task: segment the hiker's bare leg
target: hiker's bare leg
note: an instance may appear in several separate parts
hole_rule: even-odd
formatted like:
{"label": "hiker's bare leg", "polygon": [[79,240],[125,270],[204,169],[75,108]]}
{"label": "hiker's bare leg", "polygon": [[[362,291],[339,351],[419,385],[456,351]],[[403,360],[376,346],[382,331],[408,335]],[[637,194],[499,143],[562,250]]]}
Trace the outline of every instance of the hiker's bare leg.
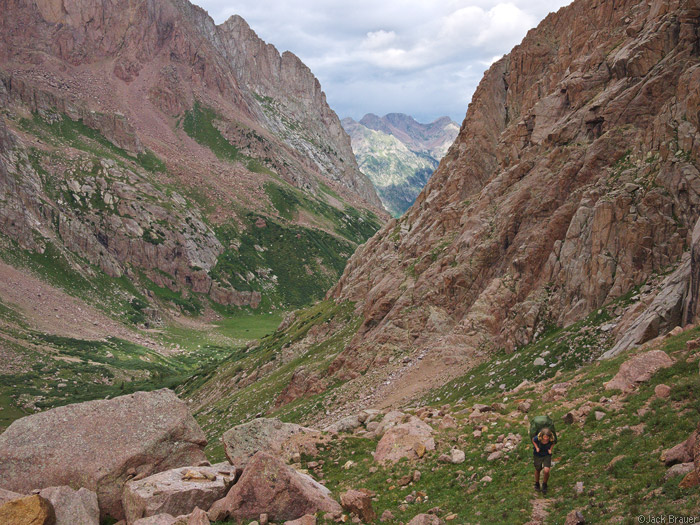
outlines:
{"label": "hiker's bare leg", "polygon": [[[548,467],[544,467],[543,470],[543,483],[546,484],[547,484],[550,473],[550,468]],[[539,478],[539,471],[536,476],[536,478]]]}
{"label": "hiker's bare leg", "polygon": [[535,483],[539,483],[540,475],[540,470],[535,469]]}

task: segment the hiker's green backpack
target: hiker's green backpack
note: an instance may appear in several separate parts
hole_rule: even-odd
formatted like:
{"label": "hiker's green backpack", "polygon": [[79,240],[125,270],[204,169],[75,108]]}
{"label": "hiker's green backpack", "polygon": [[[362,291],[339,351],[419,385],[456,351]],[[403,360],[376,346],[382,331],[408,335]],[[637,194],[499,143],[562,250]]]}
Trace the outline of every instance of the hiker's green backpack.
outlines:
{"label": "hiker's green backpack", "polygon": [[547,415],[539,415],[541,416],[536,416],[531,420],[529,433],[531,442],[539,433],[542,429],[547,428],[552,431],[554,438],[552,443],[557,443],[558,440],[553,420]]}

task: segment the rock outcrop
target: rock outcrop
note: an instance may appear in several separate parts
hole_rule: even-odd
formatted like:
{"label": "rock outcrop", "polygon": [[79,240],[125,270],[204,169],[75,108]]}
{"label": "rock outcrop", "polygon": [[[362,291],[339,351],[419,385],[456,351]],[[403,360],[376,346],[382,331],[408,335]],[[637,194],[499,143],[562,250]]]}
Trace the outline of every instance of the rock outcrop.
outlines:
{"label": "rock outcrop", "polygon": [[[373,400],[391,399],[393,404],[431,387],[437,377],[441,383],[463,373],[490,352],[503,348],[509,351],[532,341],[552,324],[566,326],[660,273],[678,266],[691,243],[692,232],[700,214],[700,96],[697,57],[699,8],[687,0],[609,3],[592,0],[578,0],[545,18],[518,46],[488,69],[474,95],[457,139],[414,204],[400,220],[391,221],[355,253],[328,298],[354,302],[363,324],[325,373],[327,381],[357,379],[356,394],[369,370],[376,385]],[[403,369],[389,363],[397,347],[423,360]],[[658,324],[659,335],[672,328],[675,315]]]}
{"label": "rock outcrop", "polygon": [[277,419],[269,418],[257,418],[247,423],[231,428],[223,434],[222,439],[226,456],[231,463],[239,467],[245,467],[253,456],[258,452],[262,451],[287,461],[297,454],[311,454],[315,453],[317,441],[322,440],[322,435],[319,431],[299,425],[290,423],[284,423]]}
{"label": "rock outcrop", "polygon": [[26,493],[36,489],[55,486],[83,487],[96,492],[102,517],[110,516],[120,519],[124,516],[121,500],[123,486],[130,479],[185,465],[197,464],[206,459],[202,451],[206,438],[185,405],[168,389],[151,392],[141,392],[104,401],[94,401],[55,408],[17,420],[0,436],[0,460],[3,470],[0,486],[6,489]]}
{"label": "rock outcrop", "polygon": [[609,381],[605,383],[605,388],[609,390],[614,389],[618,389],[624,392],[628,392],[634,389],[638,383],[646,382],[660,369],[669,367],[673,365],[674,360],[661,350],[652,350],[635,356],[622,364],[617,374]]}
{"label": "rock outcrop", "polygon": [[249,462],[240,479],[229,492],[225,498],[216,502],[208,513],[210,520],[217,521],[230,517],[239,521],[256,519],[262,514],[267,514],[270,521],[279,522],[298,519],[307,514],[314,514],[320,511],[334,513],[342,512],[340,505],[330,497],[330,491],[307,475],[298,472],[284,463],[279,459],[264,452],[258,452]]}

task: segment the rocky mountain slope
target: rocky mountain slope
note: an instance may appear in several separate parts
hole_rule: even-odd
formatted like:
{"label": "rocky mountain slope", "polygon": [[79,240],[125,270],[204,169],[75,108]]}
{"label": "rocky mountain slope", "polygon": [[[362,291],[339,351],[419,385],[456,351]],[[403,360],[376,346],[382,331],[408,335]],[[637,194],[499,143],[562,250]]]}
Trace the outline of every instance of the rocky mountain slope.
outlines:
{"label": "rocky mountain slope", "polygon": [[[139,276],[176,294],[200,294],[221,305],[302,304],[330,283],[356,245],[373,233],[385,215],[369,180],[359,172],[347,138],[313,74],[290,52],[280,55],[274,47],[261,41],[239,16],[217,27],[204,11],[186,2],[170,1],[57,3],[43,0],[7,3],[0,27],[0,79],[2,176],[0,222],[5,238],[32,252],[44,252],[50,244],[66,256],[78,256],[115,279],[126,273],[132,280]],[[321,275],[307,284],[305,297],[282,290],[288,272],[306,273]],[[307,260],[265,253],[284,235],[291,254],[305,247]]]}
{"label": "rocky mountain slope", "polygon": [[[175,384],[199,366],[211,363],[257,334],[256,319],[276,318],[274,312],[308,305],[320,298],[337,279],[355,248],[376,232],[387,216],[369,180],[359,171],[348,139],[313,73],[295,56],[260,40],[239,16],[217,26],[203,10],[183,0],[148,0],[129,2],[23,0],[2,2],[0,26],[0,325],[0,427],[23,412],[74,401]],[[227,329],[226,320],[255,313],[248,328]]]}
{"label": "rocky mountain slope", "polygon": [[[192,383],[190,393],[214,425],[217,414],[234,413],[243,419],[261,410],[309,420],[331,419],[354,407],[402,405],[453,378],[474,381],[471,369],[493,354],[505,362],[527,345],[546,340],[551,347],[541,349],[545,366],[529,364],[533,379],[548,377],[562,367],[620,353],[697,318],[700,171],[698,23],[700,10],[692,1],[611,4],[580,0],[548,17],[516,47],[488,70],[474,95],[458,138],[413,206],[401,219],[392,221],[354,254],[338,284],[327,294],[328,301],[287,320],[275,336],[264,340],[250,362],[227,365]],[[505,363],[489,380],[493,389],[508,384],[509,370]],[[580,325],[588,315],[595,317],[596,330]],[[568,326],[584,332],[568,336]]]}
{"label": "rocky mountain slope", "polygon": [[440,118],[429,124],[421,124],[408,115],[393,113],[380,118],[373,114],[367,114],[358,122],[348,117],[340,122],[351,138],[353,150],[361,171],[370,178],[385,206],[394,217],[399,217],[409,208],[436,168],[458,134],[459,126],[447,117]]}

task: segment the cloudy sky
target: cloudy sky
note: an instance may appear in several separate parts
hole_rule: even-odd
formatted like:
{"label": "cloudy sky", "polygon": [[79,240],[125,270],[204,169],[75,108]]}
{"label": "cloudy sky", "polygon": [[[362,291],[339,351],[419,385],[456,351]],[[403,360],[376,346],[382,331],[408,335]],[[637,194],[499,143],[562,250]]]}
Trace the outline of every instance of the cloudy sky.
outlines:
{"label": "cloudy sky", "polygon": [[299,56],[319,78],[330,105],[342,117],[350,116],[357,119],[370,112],[382,115],[391,112],[407,113],[425,123],[445,114],[461,124],[474,89],[489,65],[521,41],[528,29],[536,26],[548,13],[568,4],[572,0],[513,0],[506,2],[486,0],[355,0],[193,0],[209,12],[218,24],[234,14],[242,16],[262,39],[275,45],[280,51],[289,50]]}

